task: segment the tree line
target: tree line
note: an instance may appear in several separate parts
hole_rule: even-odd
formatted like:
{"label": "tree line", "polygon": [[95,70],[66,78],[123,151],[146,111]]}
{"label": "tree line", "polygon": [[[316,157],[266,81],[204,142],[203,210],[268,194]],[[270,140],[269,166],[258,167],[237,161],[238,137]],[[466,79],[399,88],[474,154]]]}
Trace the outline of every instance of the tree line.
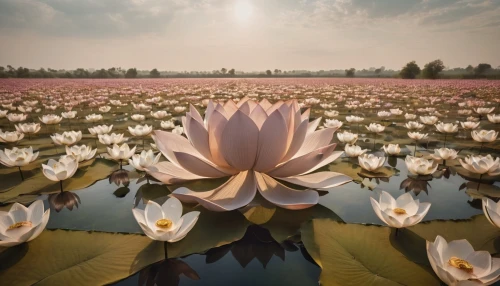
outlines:
{"label": "tree line", "polygon": [[393,78],[399,77],[406,79],[425,78],[423,79],[456,78],[473,79],[477,78],[500,79],[500,66],[495,69],[489,64],[485,63],[481,63],[474,67],[471,64],[464,68],[459,68],[447,69],[442,61],[438,59],[428,63],[421,69],[415,61],[408,62],[401,70],[393,70],[383,67],[358,70],[352,68],[344,70],[321,70],[317,71],[299,70],[282,71],[281,69],[269,69],[262,72],[247,72],[237,71],[233,68],[229,69],[223,67],[219,70],[207,71],[186,71],[182,72],[174,71],[160,71],[156,68],[151,70],[138,70],[135,68],[124,69],[114,67],[106,69],[90,69],[78,68],[74,70],[58,70],[49,68],[31,69],[24,67],[13,68],[10,64],[5,67],[0,66],[0,78],[98,78],[102,79],[111,78],[213,78],[244,77],[365,77],[370,78],[374,77]]}

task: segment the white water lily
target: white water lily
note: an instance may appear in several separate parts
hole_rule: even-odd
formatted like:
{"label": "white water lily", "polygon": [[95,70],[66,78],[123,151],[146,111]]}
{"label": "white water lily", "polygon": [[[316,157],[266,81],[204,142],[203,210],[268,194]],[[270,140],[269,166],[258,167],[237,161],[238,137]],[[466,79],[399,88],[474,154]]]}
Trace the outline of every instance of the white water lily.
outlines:
{"label": "white water lily", "polygon": [[367,126],[365,126],[368,131],[375,133],[379,133],[383,131],[384,131],[385,128],[386,127],[377,123],[371,123]]}
{"label": "white water lily", "polygon": [[363,121],[365,119],[362,117],[352,115],[350,116],[346,116],[346,121],[350,123],[359,123]]}
{"label": "white water lily", "polygon": [[71,147],[67,146],[66,147],[66,154],[74,157],[77,158],[78,162],[86,161],[92,159],[95,155],[97,151],[97,149],[92,149],[90,146],[82,145],[79,146],[77,145]]}
{"label": "white water lily", "polygon": [[17,142],[23,139],[24,138],[24,134],[20,132],[16,131],[8,131],[2,132],[0,129],[0,142],[11,143]]}
{"label": "white water lily", "polygon": [[22,123],[15,125],[16,130],[19,132],[27,134],[34,134],[39,132],[41,128],[40,124],[38,123]]}
{"label": "white water lily", "polygon": [[72,119],[76,117],[77,113],[77,111],[69,111],[67,112],[62,112],[61,115],[63,118],[69,119]]}
{"label": "white water lily", "polygon": [[410,156],[408,156],[410,155],[406,156],[405,161],[408,171],[409,172],[414,175],[429,175],[433,173],[437,170],[438,166],[438,164],[433,160],[429,160],[422,158]]}
{"label": "white water lily", "polygon": [[176,106],[174,109],[175,112],[178,113],[184,112],[186,109],[186,107],[182,106]]}
{"label": "white water lily", "polygon": [[109,106],[101,106],[100,108],[99,106],[99,111],[105,113],[109,112],[111,109],[111,107]]}
{"label": "white water lily", "polygon": [[436,160],[451,160],[455,159],[458,155],[458,151],[448,148],[437,148],[439,149],[434,149],[434,154],[431,155],[432,158]]}
{"label": "white water lily", "polygon": [[98,125],[90,128],[88,128],[88,129],[90,133],[91,134],[95,136],[96,135],[100,135],[107,134],[112,131],[113,125]]}
{"label": "white water lily", "polygon": [[153,131],[153,127],[146,124],[147,125],[137,125],[134,127],[129,126],[128,129],[132,136],[134,136],[139,137],[148,135]]}
{"label": "white water lily", "polygon": [[475,108],[474,110],[477,114],[484,115],[491,113],[494,111],[495,107],[488,108],[482,107],[478,107],[480,108]]}
{"label": "white water lily", "polygon": [[406,113],[405,115],[405,119],[408,120],[414,120],[418,117],[417,116],[416,114],[412,114]]}
{"label": "white water lily", "polygon": [[172,121],[161,121],[161,127],[164,129],[173,129],[175,127],[175,123]]}
{"label": "white water lily", "polygon": [[325,119],[324,127],[328,128],[332,128],[336,129],[340,128],[343,124],[343,122],[335,119]]}
{"label": "white water lily", "polygon": [[341,133],[337,133],[337,137],[341,143],[354,144],[358,139],[358,135],[347,131],[345,131]]}
{"label": "white water lily", "polygon": [[137,104],[133,103],[132,104],[135,110],[140,111],[148,111],[152,109],[152,106],[144,104],[145,103],[141,103]]}
{"label": "white water lily", "polygon": [[137,114],[133,114],[131,117],[132,120],[137,121],[144,121],[145,119],[145,115]]}
{"label": "white water lily", "polygon": [[416,121],[410,121],[405,124],[405,127],[410,130],[420,130],[424,128],[426,126]]}
{"label": "white water lily", "polygon": [[140,154],[134,154],[130,160],[129,158],[129,164],[133,166],[136,169],[140,171],[145,171],[145,169],[159,162],[160,156],[161,158],[161,153],[155,156],[152,150],[148,150],[148,151],[143,150]]}
{"label": "white water lily", "polygon": [[428,134],[425,134],[417,132],[409,132],[407,133],[409,137],[410,138],[417,141],[424,139],[426,139],[428,136]]}
{"label": "white water lily", "polygon": [[428,125],[433,125],[438,121],[438,117],[434,116],[420,116],[420,121],[425,124]]}
{"label": "white water lily", "polygon": [[378,117],[382,117],[382,118],[386,117],[390,117],[392,114],[391,112],[385,111],[379,111],[377,114]]}
{"label": "white water lily", "polygon": [[480,123],[481,122],[466,121],[464,122],[460,122],[462,128],[468,130],[475,129],[479,127]]}
{"label": "white water lily", "polygon": [[33,153],[32,147],[26,148],[21,148],[13,147],[15,148],[9,149],[0,150],[0,163],[8,167],[19,167],[24,166],[32,162],[38,158],[39,152]]}
{"label": "white water lily", "polygon": [[33,109],[32,107],[26,106],[18,106],[17,108],[20,112],[25,113],[31,113]]}
{"label": "white water lily", "polygon": [[167,111],[161,110],[159,111],[153,112],[153,111],[150,113],[152,117],[156,118],[157,119],[162,119],[170,115]]}
{"label": "white water lily", "polygon": [[420,223],[430,209],[431,204],[427,202],[421,202],[417,199],[413,199],[411,193],[406,193],[395,199],[388,193],[382,190],[378,203],[374,198],[370,198],[372,206],[377,216],[386,224],[391,227],[398,228],[404,228]]}
{"label": "white water lily", "polygon": [[184,131],[183,127],[179,126],[175,126],[171,132],[175,134],[181,135],[185,132]]}
{"label": "white water lily", "polygon": [[82,132],[80,131],[69,131],[67,132],[63,132],[62,134],[54,133],[56,134],[50,136],[53,141],[56,145],[72,145],[78,142],[82,139]]}
{"label": "white water lily", "polygon": [[97,122],[103,120],[103,116],[100,114],[90,114],[85,117],[88,122]]}
{"label": "white water lily", "polygon": [[99,142],[105,145],[120,144],[124,142],[130,138],[124,137],[124,134],[120,133],[121,134],[110,133],[112,134],[102,134],[98,135]]}
{"label": "white water lily", "polygon": [[76,157],[70,156],[64,155],[66,156],[61,156],[57,162],[53,159],[49,159],[48,164],[42,164],[43,173],[49,180],[56,181],[62,181],[66,179],[71,178],[76,172],[78,168],[78,162]]}
{"label": "white water lily", "polygon": [[474,141],[483,143],[486,142],[491,142],[495,141],[499,133],[498,131],[492,130],[482,130],[478,131],[474,130],[471,133],[471,135]]}
{"label": "white water lily", "polygon": [[10,113],[5,117],[11,122],[21,122],[26,120],[27,116],[26,114],[20,113],[21,114],[14,113]]}
{"label": "white water lily", "polygon": [[47,114],[49,115],[44,115],[40,118],[39,116],[39,120],[45,124],[49,125],[58,124],[62,119],[62,117],[52,114]]}
{"label": "white water lily", "polygon": [[403,113],[403,111],[398,108],[396,109],[390,109],[390,113],[394,115],[402,115]]}
{"label": "white water lily", "polygon": [[127,160],[134,155],[136,148],[137,147],[135,147],[131,149],[130,148],[128,144],[125,143],[120,146],[116,144],[114,144],[112,148],[107,147],[107,151],[111,158],[118,161],[123,160]]}
{"label": "white water lily", "polygon": [[432,268],[438,277],[447,285],[490,285],[500,280],[500,258],[494,258],[486,251],[475,251],[470,243],[466,239],[452,241],[449,243],[442,237],[438,235],[434,242],[427,241],[426,244],[428,258]]}
{"label": "white water lily", "polygon": [[44,210],[44,205],[42,200],[35,200],[28,208],[18,203],[14,203],[8,212],[0,211],[0,247],[10,247],[18,245],[25,242],[29,242],[39,236],[46,226],[50,216],[50,209]]}
{"label": "white water lily", "polygon": [[149,200],[144,211],[134,208],[132,211],[134,216],[141,228],[148,237],[154,240],[171,242],[171,243],[179,241],[185,237],[197,222],[200,212],[194,211],[182,215],[182,203],[176,198],[169,198],[162,206],[151,200]]}
{"label": "white water lily", "polygon": [[400,148],[399,144],[388,144],[386,147],[384,144],[383,148],[386,154],[391,155],[397,155],[401,152],[401,148]]}
{"label": "white water lily", "polygon": [[330,117],[335,117],[339,115],[339,112],[334,110],[325,110],[324,113],[325,116]]}
{"label": "white water lily", "polygon": [[487,116],[488,120],[492,123],[500,123],[500,114],[488,114]]}
{"label": "white water lily", "polygon": [[500,156],[495,159],[489,154],[485,156],[480,155],[476,156],[471,155],[464,158],[464,160],[458,159],[463,168],[473,173],[480,174],[486,174],[486,173],[490,176],[500,175]]}
{"label": "white water lily", "polygon": [[483,211],[486,217],[491,224],[499,228],[500,228],[500,202],[495,203],[494,201],[488,198],[482,198],[482,205]]}
{"label": "white water lily", "polygon": [[435,124],[436,129],[440,132],[443,133],[454,133],[458,132],[458,125],[450,123],[446,123],[440,122],[437,124]]}
{"label": "white water lily", "polygon": [[9,111],[10,110],[0,110],[0,118],[5,118],[7,115]]}
{"label": "white water lily", "polygon": [[480,118],[472,116],[468,116],[470,117],[467,117],[467,121],[478,122],[480,121]]}
{"label": "white water lily", "polygon": [[361,155],[366,153],[369,150],[367,149],[363,149],[359,146],[355,145],[347,144],[345,146],[345,152],[346,156],[351,157],[357,157]]}
{"label": "white water lily", "polygon": [[360,166],[364,169],[368,171],[373,172],[380,168],[384,165],[386,158],[384,157],[379,157],[372,154],[363,154],[358,157],[358,162]]}

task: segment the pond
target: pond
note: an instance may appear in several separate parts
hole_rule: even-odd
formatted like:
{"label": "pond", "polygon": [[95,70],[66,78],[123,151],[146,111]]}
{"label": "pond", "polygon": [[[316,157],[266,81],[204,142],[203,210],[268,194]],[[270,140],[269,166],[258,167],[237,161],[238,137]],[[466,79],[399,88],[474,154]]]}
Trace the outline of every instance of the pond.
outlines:
{"label": "pond", "polygon": [[[168,83],[172,94],[162,93],[166,87],[159,82],[145,82],[142,91],[120,86],[112,81],[95,86],[73,83],[69,86],[58,83],[52,86],[52,95],[57,98],[70,89],[76,94],[102,94],[102,105],[118,99],[126,103],[108,109],[98,123],[90,123],[87,116],[98,112],[98,106],[84,101],[74,107],[78,117],[53,125],[42,125],[41,131],[15,143],[1,143],[1,149],[34,147],[40,154],[36,160],[20,168],[0,167],[0,211],[8,211],[15,202],[27,205],[41,199],[45,209],[51,209],[45,231],[32,241],[8,248],[0,248],[0,277],[11,285],[50,284],[69,279],[75,284],[150,285],[316,285],[387,285],[394,283],[413,285],[440,285],[428,259],[425,241],[433,241],[438,234],[448,240],[467,239],[476,250],[486,250],[497,258],[500,252],[500,229],[489,223],[483,212],[483,197],[497,202],[500,198],[500,175],[477,175],[464,168],[460,162],[467,156],[491,154],[496,159],[500,154],[499,140],[483,144],[473,141],[469,130],[461,129],[445,137],[434,125],[426,125],[419,131],[430,136],[418,142],[409,138],[406,117],[402,115],[377,116],[380,111],[399,108],[422,115],[434,114],[435,110],[426,109],[431,103],[418,101],[420,95],[446,93],[450,102],[453,93],[461,89],[460,85],[396,85],[392,83],[360,83],[304,82],[298,86],[288,82],[273,83],[254,81],[202,82],[204,88],[189,82]],[[145,236],[131,209],[144,210],[150,201],[163,205],[181,186],[197,192],[211,190],[232,180],[229,176],[164,184],[153,174],[137,170],[125,160],[121,164],[114,160],[107,147],[86,130],[99,124],[113,124],[113,131],[130,137],[126,142],[137,154],[143,150],[164,151],[159,144],[174,144],[151,136],[132,136],[128,128],[141,123],[160,130],[165,124],[151,114],[164,109],[171,113],[168,133],[177,125],[187,126],[181,117],[186,111],[173,111],[178,107],[190,107],[185,103],[192,102],[204,114],[203,99],[226,101],[228,97],[240,98],[239,92],[249,93],[261,99],[277,93],[312,106],[308,124],[326,113],[343,122],[325,144],[336,143],[335,152],[349,148],[338,135],[348,130],[358,136],[356,144],[368,154],[385,158],[382,166],[373,172],[363,169],[357,158],[344,154],[315,170],[314,174],[334,172],[349,176],[351,180],[334,187],[318,188],[319,202],[301,210],[283,209],[259,191],[249,204],[223,212],[209,211],[201,204],[183,202],[183,213],[199,211],[199,219],[191,231],[180,242],[166,243],[152,240]],[[75,174],[60,184],[46,179],[40,165],[65,153],[64,147],[55,145],[49,135],[78,129],[84,133],[79,143],[98,149],[94,158],[80,162]],[[421,202],[432,205],[420,224],[398,230],[389,227],[376,215],[371,198],[377,201],[386,192],[396,198],[407,193]],[[465,122],[469,115],[450,108],[451,103],[437,100],[436,109],[447,116],[437,116],[446,123]],[[429,160],[437,169],[425,175],[412,175],[404,158],[413,156]],[[493,100],[499,86],[471,86],[483,101]],[[445,146],[458,151],[458,157],[444,161],[433,159],[434,150]],[[27,85],[24,100],[33,99],[48,104],[48,99],[35,94],[43,90],[37,85]],[[301,191],[308,189],[287,178],[276,176],[278,184]],[[500,126],[482,116],[477,119],[479,129],[498,130]],[[141,94],[146,99],[161,97],[169,103],[164,106],[144,100],[144,107],[137,107]],[[38,122],[37,116],[63,112],[60,101],[53,111],[43,110],[39,115],[31,114],[28,121]],[[365,126],[374,121],[385,127],[383,132],[370,132]],[[390,144],[397,144],[402,149],[392,156],[383,151]],[[0,118],[0,129],[13,130],[13,124],[5,118]],[[346,116],[364,116],[364,122],[360,124],[345,121]],[[354,107],[374,100],[380,100],[378,107]],[[131,116],[137,113],[146,117],[135,122]],[[380,95],[389,91],[402,94],[390,97]],[[169,155],[164,152],[158,164],[166,162]],[[318,130],[328,130],[322,119]],[[349,95],[361,103],[349,102]],[[306,114],[307,105],[300,110]]]}

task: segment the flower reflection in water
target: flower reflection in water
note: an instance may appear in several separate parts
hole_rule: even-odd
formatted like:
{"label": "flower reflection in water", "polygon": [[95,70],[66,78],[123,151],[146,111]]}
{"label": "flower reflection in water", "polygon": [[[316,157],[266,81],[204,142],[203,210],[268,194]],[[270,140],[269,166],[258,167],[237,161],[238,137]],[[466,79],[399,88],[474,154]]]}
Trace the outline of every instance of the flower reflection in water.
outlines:
{"label": "flower reflection in water", "polygon": [[59,192],[55,194],[50,194],[48,197],[48,201],[50,206],[57,212],[60,212],[65,206],[68,210],[72,211],[74,207],[78,208],[81,203],[80,197],[76,194],[68,191],[64,192]]}
{"label": "flower reflection in water", "polygon": [[[290,241],[284,241],[282,245],[274,240],[268,230],[262,227],[255,225],[248,226],[248,228],[243,238],[231,244],[209,250],[206,254],[206,263],[209,264],[217,262],[224,257],[230,252],[240,265],[244,268],[252,261],[255,259],[265,268],[274,256],[278,257],[280,260],[285,261],[285,251],[294,252],[303,246],[297,245]],[[305,251],[301,253],[308,256],[307,252]],[[304,258],[313,263],[312,259]]]}
{"label": "flower reflection in water", "polygon": [[192,280],[200,280],[200,277],[196,271],[191,268],[188,264],[181,260],[177,259],[167,259],[149,266],[141,271],[139,274],[139,278],[138,285],[167,285],[172,286],[179,285],[180,281],[180,276],[183,275],[187,277]]}
{"label": "flower reflection in water", "polygon": [[400,190],[405,188],[405,192],[410,192],[410,191],[414,192],[414,194],[418,196],[422,191],[428,194],[428,188],[430,188],[430,183],[429,185],[428,180],[424,180],[412,177],[408,177],[400,183]]}
{"label": "flower reflection in water", "polygon": [[122,185],[126,187],[128,187],[129,183],[130,183],[129,176],[129,171],[123,169],[119,169],[111,174],[109,178],[109,182],[110,184],[113,183],[117,185],[118,186]]}

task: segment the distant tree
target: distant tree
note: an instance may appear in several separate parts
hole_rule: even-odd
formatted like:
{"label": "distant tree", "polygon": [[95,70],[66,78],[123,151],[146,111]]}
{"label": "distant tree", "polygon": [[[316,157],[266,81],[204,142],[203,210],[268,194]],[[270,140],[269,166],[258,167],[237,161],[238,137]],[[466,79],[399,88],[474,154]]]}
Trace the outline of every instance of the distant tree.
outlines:
{"label": "distant tree", "polygon": [[445,67],[443,63],[440,59],[437,59],[426,64],[422,70],[422,74],[423,78],[430,79],[436,79],[439,77],[439,73],[444,70]]}
{"label": "distant tree", "polygon": [[271,70],[266,70],[266,74],[267,76],[271,76],[272,74]]}
{"label": "distant tree", "polygon": [[16,69],[16,74],[18,78],[26,78],[30,77],[30,70],[28,68],[18,67],[17,71]]}
{"label": "distant tree", "polygon": [[492,66],[489,64],[485,63],[481,63],[476,67],[474,69],[474,73],[476,76],[480,76],[487,72],[487,71],[491,70]]}
{"label": "distant tree", "polygon": [[160,77],[160,73],[155,67],[154,69],[150,71],[150,77],[153,78],[158,78]]}
{"label": "distant tree", "polygon": [[400,76],[404,79],[413,79],[417,77],[420,74],[421,70],[419,66],[417,65],[415,61],[412,61],[408,63],[403,67],[400,73]]}
{"label": "distant tree", "polygon": [[77,78],[88,78],[90,75],[89,71],[86,70],[82,68],[77,68],[73,73],[74,77]]}
{"label": "distant tree", "polygon": [[345,72],[345,76],[348,77],[354,77],[355,75],[356,69],[354,68],[349,68],[351,69],[346,69]]}
{"label": "distant tree", "polygon": [[125,74],[125,77],[128,78],[136,78],[138,73],[136,68],[129,68]]}
{"label": "distant tree", "polygon": [[233,68],[229,70],[228,73],[229,75],[234,76],[235,74],[235,69]]}
{"label": "distant tree", "polygon": [[382,72],[380,68],[378,68],[374,70],[374,73],[378,75]]}
{"label": "distant tree", "polygon": [[465,69],[465,71],[469,73],[473,73],[474,69],[475,68],[471,65],[468,65]]}
{"label": "distant tree", "polygon": [[226,68],[222,68],[221,71],[222,74],[226,74],[227,70]]}

